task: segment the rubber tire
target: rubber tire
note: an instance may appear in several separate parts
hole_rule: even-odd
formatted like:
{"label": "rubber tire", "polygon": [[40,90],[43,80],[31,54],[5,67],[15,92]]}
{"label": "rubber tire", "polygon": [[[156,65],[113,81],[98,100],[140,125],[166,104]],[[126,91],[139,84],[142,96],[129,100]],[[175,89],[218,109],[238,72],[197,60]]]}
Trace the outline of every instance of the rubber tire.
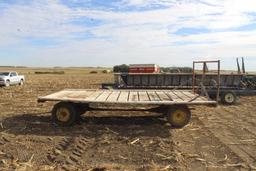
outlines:
{"label": "rubber tire", "polygon": [[[53,109],[52,112],[52,119],[53,123],[54,123],[60,126],[71,126],[75,123],[77,118],[77,114],[76,109],[74,104],[66,102],[61,102],[57,104],[56,104]],[[58,119],[56,115],[57,111],[60,108],[65,108],[69,111],[70,115],[69,119],[67,119],[69,120],[65,122],[58,120]]]}
{"label": "rubber tire", "polygon": [[76,110],[78,115],[84,115],[82,114],[86,113],[88,106],[84,105],[76,104],[78,105],[75,105]]}
{"label": "rubber tire", "polygon": [[[167,118],[168,122],[173,126],[171,127],[178,128],[182,128],[188,124],[191,118],[191,112],[189,108],[185,105],[176,105],[174,106],[170,106],[168,110],[167,111]],[[173,114],[178,110],[182,110],[180,111],[184,112],[185,116],[184,121],[181,123],[176,123],[173,117]]]}
{"label": "rubber tire", "polygon": [[80,124],[83,120],[84,122],[84,119],[80,116],[86,113],[88,108],[88,106],[79,104],[75,105],[75,107],[77,112],[76,119],[76,123]]}
{"label": "rubber tire", "polygon": [[10,85],[10,81],[8,79],[5,84],[5,87],[9,87]]}
{"label": "rubber tire", "polygon": [[[232,105],[236,103],[237,101],[237,95],[232,91],[228,91],[221,94],[221,102],[224,104],[228,105]],[[227,95],[232,95],[233,97],[233,101],[227,101],[226,98]]]}
{"label": "rubber tire", "polygon": [[22,78],[22,81],[21,79],[19,85],[22,86],[23,86],[24,82]]}

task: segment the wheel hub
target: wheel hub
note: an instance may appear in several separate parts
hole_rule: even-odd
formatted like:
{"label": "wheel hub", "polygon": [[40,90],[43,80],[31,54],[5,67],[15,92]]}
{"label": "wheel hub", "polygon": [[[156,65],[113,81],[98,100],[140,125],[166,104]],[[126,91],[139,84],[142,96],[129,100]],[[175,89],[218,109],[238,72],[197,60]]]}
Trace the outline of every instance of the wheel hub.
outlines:
{"label": "wheel hub", "polygon": [[63,122],[67,122],[68,121],[70,117],[70,113],[69,110],[63,107],[61,108],[59,108],[56,113],[56,116],[59,121]]}
{"label": "wheel hub", "polygon": [[234,100],[234,98],[232,94],[226,94],[225,99],[227,102],[232,103]]}
{"label": "wheel hub", "polygon": [[172,113],[173,121],[176,123],[180,124],[184,122],[185,122],[186,118],[186,113],[184,111],[180,110],[176,110],[176,111]]}

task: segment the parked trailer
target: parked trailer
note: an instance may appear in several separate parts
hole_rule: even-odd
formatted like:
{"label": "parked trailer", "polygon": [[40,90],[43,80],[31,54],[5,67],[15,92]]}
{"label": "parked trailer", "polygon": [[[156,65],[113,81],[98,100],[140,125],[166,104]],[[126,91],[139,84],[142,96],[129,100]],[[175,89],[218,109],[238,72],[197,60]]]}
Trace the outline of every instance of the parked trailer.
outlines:
{"label": "parked trailer", "polygon": [[[114,75],[115,79],[115,83],[112,86],[119,89],[180,89],[192,89],[193,85],[193,73],[156,73],[152,74],[140,73],[118,73]],[[236,74],[230,73],[232,74],[220,74],[220,95],[222,103],[231,104],[235,103],[237,96],[240,95],[256,94],[256,85],[255,83],[256,79],[256,75],[250,74],[244,75],[246,74]],[[208,73],[204,74],[195,74],[195,88],[199,87],[201,82],[202,82],[207,91],[210,96],[216,95],[217,87],[218,74],[212,73]],[[104,89],[106,85],[103,84]],[[111,84],[107,85],[107,86],[111,86]]]}
{"label": "parked trailer", "polygon": [[92,110],[102,110],[102,109],[90,107],[95,105],[92,104],[98,104],[96,106],[100,106],[108,104],[113,104],[116,106],[122,107],[133,106],[135,111],[138,106],[154,105],[155,107],[149,110],[162,113],[167,117],[167,119],[173,127],[179,128],[183,127],[188,124],[191,116],[191,112],[188,106],[193,105],[216,105],[217,102],[209,99],[198,94],[194,94],[192,91],[188,90],[114,90],[92,89],[80,89],[82,90],[67,89],[50,95],[38,98],[38,102],[54,101],[59,102],[53,107],[52,114],[52,118],[55,123],[62,126],[68,126],[74,124],[79,117],[87,111]]}
{"label": "parked trailer", "polygon": [[[192,78],[193,74],[191,73],[157,73],[153,74],[131,73],[117,73],[113,76],[115,76],[115,84],[120,88],[175,88],[189,88],[189,90],[192,86]],[[245,77],[245,75],[241,74],[221,74],[220,77],[220,87],[222,88],[235,87],[239,87],[241,86],[241,82]],[[204,83],[205,87],[211,87],[215,85],[215,81],[213,80],[217,80],[217,74],[205,74],[205,78]],[[195,85],[199,85],[202,79],[203,75],[204,74],[196,74],[195,76],[196,81]],[[256,75],[246,75],[246,77],[256,77]]]}

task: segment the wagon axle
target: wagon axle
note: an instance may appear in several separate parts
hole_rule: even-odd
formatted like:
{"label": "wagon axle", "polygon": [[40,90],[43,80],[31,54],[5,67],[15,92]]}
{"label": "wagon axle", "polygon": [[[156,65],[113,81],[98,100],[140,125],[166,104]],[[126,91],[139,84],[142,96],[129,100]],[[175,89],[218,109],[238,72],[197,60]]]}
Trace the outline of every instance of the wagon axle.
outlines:
{"label": "wagon axle", "polygon": [[[52,121],[56,124],[62,126],[69,126],[74,125],[78,120],[78,123],[81,118],[80,115],[81,115],[88,111],[95,110],[109,110],[107,109],[92,108],[88,106],[90,105],[84,104],[79,104],[68,102],[59,102],[53,107],[52,114]],[[163,105],[165,106],[160,106],[149,109],[147,111],[159,113],[163,116],[167,118],[167,120],[171,125],[173,127],[177,128],[181,128],[188,124],[190,120],[191,116],[191,113],[189,108],[185,105],[172,105],[168,106]],[[111,109],[111,111],[117,110],[126,111],[145,111],[145,109]]]}

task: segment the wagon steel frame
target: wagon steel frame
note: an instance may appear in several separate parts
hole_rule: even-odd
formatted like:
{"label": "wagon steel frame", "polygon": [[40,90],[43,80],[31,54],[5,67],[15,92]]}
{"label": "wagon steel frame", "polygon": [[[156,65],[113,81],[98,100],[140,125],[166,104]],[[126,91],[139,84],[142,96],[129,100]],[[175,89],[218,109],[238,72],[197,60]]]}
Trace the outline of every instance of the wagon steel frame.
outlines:
{"label": "wagon steel frame", "polygon": [[[207,98],[194,93],[188,90],[120,90],[114,90],[92,89],[67,89],[42,97],[38,97],[38,102],[54,101],[58,103],[54,107],[52,113],[52,117],[54,122],[60,125],[66,126],[74,124],[77,119],[82,114],[89,110],[110,110],[108,109],[103,109],[95,107],[90,107],[94,104],[98,104],[102,105],[113,104],[115,108],[111,108],[111,110],[127,110],[126,107],[131,106],[134,108],[128,110],[139,110],[138,105],[146,106],[151,105],[156,106],[148,110],[152,111],[162,113],[166,115],[169,122],[175,127],[179,128],[185,126],[189,122],[191,114],[190,109],[187,107],[190,105],[215,105],[218,103],[216,101],[207,99]],[[67,119],[66,115],[70,115],[70,119]]]}

